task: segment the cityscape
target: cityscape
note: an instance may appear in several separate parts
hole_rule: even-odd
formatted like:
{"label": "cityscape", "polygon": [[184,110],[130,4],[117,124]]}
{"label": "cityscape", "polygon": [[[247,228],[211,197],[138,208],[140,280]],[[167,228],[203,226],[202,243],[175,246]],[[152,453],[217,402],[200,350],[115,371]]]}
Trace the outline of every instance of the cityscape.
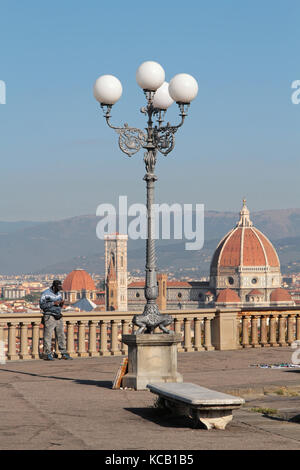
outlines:
{"label": "cityscape", "polygon": [[220,0],[129,2],[64,0],[15,2],[0,0],[1,29],[0,94],[0,390],[0,451],[45,451],[56,459],[56,450],[84,451],[83,461],[96,456],[98,464],[143,469],[155,465],[181,465],[199,469],[205,455],[213,467],[236,456],[235,451],[263,451],[300,450],[300,184],[299,134],[300,90],[299,61],[295,46],[299,43],[299,1]]}

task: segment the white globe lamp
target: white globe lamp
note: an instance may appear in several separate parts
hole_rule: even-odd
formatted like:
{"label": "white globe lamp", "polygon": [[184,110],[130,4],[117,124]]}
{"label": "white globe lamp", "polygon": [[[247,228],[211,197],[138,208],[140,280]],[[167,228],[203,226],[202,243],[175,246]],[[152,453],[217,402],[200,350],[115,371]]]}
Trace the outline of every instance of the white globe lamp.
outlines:
{"label": "white globe lamp", "polygon": [[94,85],[94,96],[97,101],[101,104],[106,105],[114,105],[120,98],[122,94],[122,85],[120,81],[115,76],[111,75],[101,75],[96,81]]}
{"label": "white globe lamp", "polygon": [[169,86],[168,82],[164,82],[158,89],[155,93],[153,101],[153,104],[154,108],[163,110],[167,110],[174,102],[174,101],[169,94]]}
{"label": "white globe lamp", "polygon": [[156,62],[152,61],[147,61],[142,63],[137,70],[136,75],[136,80],[139,86],[144,90],[151,91],[155,91],[164,83],[165,79],[165,74],[164,70],[161,65]]}
{"label": "white globe lamp", "polygon": [[191,102],[191,101],[195,99],[198,93],[198,86],[197,82],[194,77],[188,74],[182,73],[174,76],[170,82],[169,87],[169,93],[172,98],[178,103],[183,103],[187,104]]}

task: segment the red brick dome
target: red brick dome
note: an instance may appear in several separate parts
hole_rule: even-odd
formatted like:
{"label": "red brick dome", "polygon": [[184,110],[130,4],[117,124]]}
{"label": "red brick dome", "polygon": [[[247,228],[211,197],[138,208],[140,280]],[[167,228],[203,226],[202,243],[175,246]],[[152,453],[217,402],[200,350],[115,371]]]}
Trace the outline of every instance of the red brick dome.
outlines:
{"label": "red brick dome", "polygon": [[272,292],[270,296],[270,300],[271,302],[275,302],[292,301],[292,299],[290,293],[285,289],[281,288],[277,288]]}
{"label": "red brick dome", "polygon": [[69,273],[65,279],[62,286],[64,291],[78,291],[85,290],[89,291],[96,290],[95,284],[92,278],[91,277],[85,270],[81,269],[77,269]]}
{"label": "red brick dome", "polygon": [[241,302],[241,300],[238,294],[234,290],[227,288],[223,290],[219,293],[219,294],[216,301],[218,303],[234,303]]}
{"label": "red brick dome", "polygon": [[240,266],[263,267],[280,267],[279,259],[275,249],[267,237],[254,227],[249,217],[250,213],[246,206],[244,201],[243,207],[240,213],[241,218],[236,227],[227,234],[220,242],[214,254],[211,265],[211,270],[215,270],[220,267],[236,267]]}

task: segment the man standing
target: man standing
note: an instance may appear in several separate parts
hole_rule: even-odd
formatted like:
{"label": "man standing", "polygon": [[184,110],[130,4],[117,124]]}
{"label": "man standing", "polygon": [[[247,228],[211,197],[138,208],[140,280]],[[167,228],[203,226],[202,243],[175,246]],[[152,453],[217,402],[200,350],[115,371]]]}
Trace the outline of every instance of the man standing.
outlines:
{"label": "man standing", "polygon": [[62,356],[62,359],[72,359],[67,352],[62,315],[61,310],[64,304],[61,293],[59,293],[62,289],[62,285],[60,280],[54,280],[51,287],[43,292],[40,299],[40,307],[44,314],[43,320],[44,328],[44,359],[53,361],[54,359],[51,348],[53,330],[55,330],[56,339],[58,340],[58,346]]}

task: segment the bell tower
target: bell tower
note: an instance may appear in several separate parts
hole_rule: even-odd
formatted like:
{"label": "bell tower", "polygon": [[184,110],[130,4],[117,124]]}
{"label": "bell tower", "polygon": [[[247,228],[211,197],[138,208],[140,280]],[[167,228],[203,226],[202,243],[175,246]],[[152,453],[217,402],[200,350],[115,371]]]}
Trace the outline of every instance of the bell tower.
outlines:
{"label": "bell tower", "polygon": [[113,257],[111,257],[108,274],[107,276],[106,287],[106,306],[107,310],[117,310],[117,281],[115,269],[114,265],[114,261]]}
{"label": "bell tower", "polygon": [[116,281],[115,279],[116,299],[115,310],[122,311],[128,311],[127,302],[127,287],[128,283],[127,264],[127,244],[128,236],[122,234],[116,233],[105,236],[105,275],[106,285],[108,287],[110,267],[112,262],[115,273]]}

